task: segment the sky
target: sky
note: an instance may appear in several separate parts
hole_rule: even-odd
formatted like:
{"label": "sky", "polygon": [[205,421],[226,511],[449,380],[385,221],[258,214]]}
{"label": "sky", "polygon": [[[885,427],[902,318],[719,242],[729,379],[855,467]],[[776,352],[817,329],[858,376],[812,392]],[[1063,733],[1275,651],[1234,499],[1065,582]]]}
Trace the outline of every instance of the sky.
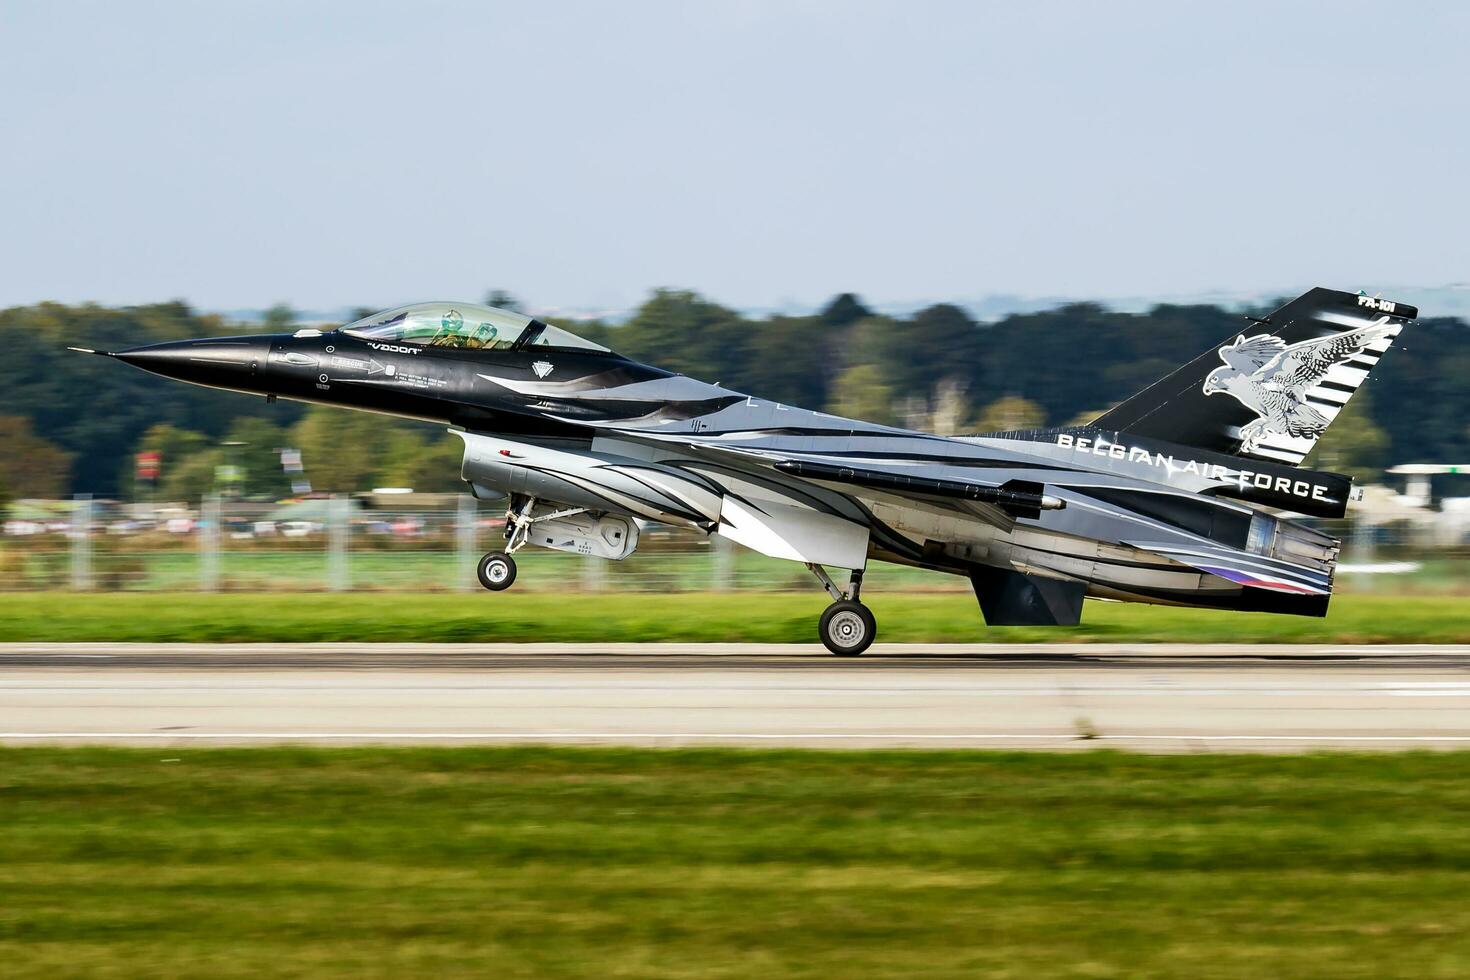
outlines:
{"label": "sky", "polygon": [[47,300],[131,304],[181,298],[203,308],[381,306],[435,298],[475,301],[502,287],[539,309],[627,309],[658,286],[689,288],[740,309],[815,303],[846,289],[879,303],[994,295],[1108,297],[1461,283],[1470,280],[1470,57],[1470,5],[1454,3],[808,2],[323,3],[0,2],[0,307]]}

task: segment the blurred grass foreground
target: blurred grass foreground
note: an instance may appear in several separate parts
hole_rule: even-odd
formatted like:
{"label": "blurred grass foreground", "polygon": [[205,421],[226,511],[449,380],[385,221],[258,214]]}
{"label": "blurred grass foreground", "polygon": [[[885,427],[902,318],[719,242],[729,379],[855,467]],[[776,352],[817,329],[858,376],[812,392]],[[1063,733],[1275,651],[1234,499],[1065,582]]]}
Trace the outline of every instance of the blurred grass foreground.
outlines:
{"label": "blurred grass foreground", "polygon": [[1463,822],[1470,805],[1470,757],[1457,753],[1150,757],[1091,751],[1072,755],[939,752],[655,751],[541,748],[152,750],[32,748],[0,751],[0,973],[20,977],[770,977],[1464,977],[1470,974],[1470,839]]}
{"label": "blurred grass foreground", "polygon": [[[816,642],[816,620],[828,599],[814,588],[804,593],[753,592],[652,594],[515,592],[462,595],[450,593],[0,593],[0,642]],[[1461,596],[1342,595],[1334,598],[1326,619],[1089,601],[1080,627],[986,627],[974,597],[967,593],[873,593],[864,595],[879,621],[882,642],[969,642],[1410,643],[1470,643],[1470,601]]]}

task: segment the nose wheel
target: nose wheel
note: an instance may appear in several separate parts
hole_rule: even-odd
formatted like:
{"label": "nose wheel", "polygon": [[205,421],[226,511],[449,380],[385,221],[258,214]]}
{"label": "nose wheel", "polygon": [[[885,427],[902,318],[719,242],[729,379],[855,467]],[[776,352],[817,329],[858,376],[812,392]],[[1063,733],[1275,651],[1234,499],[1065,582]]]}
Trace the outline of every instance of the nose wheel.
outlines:
{"label": "nose wheel", "polygon": [[510,587],[515,581],[517,569],[514,559],[504,552],[494,551],[483,556],[477,566],[477,578],[484,588],[493,591],[501,591]]}
{"label": "nose wheel", "polygon": [[833,603],[822,614],[819,625],[820,636],[823,643],[832,654],[839,656],[858,656],[870,646],[876,635],[876,625],[874,616],[866,606],[855,600],[845,599]]}
{"label": "nose wheel", "polygon": [[537,501],[534,497],[514,498],[506,516],[506,530],[507,544],[504,551],[492,551],[481,557],[476,570],[478,580],[483,587],[491,591],[502,591],[510,587],[516,579],[517,567],[511,554],[522,548],[528,539],[529,528],[536,520],[531,516]]}

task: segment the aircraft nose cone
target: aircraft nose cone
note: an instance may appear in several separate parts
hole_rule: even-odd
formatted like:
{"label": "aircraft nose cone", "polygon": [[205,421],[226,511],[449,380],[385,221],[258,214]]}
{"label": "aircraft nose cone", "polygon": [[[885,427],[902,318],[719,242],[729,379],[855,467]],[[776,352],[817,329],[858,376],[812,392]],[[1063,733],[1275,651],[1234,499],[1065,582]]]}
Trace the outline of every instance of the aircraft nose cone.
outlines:
{"label": "aircraft nose cone", "polygon": [[256,374],[266,362],[270,347],[270,337],[236,337],[170,342],[146,346],[116,353],[116,358],[147,371],[175,379],[205,384],[239,383]]}

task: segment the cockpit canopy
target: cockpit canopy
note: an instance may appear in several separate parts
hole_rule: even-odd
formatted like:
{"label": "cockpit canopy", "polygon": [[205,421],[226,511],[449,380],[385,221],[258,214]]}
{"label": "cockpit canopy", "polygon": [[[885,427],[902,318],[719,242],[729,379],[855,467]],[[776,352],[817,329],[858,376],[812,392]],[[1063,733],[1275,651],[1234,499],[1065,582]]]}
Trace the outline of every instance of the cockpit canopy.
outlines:
{"label": "cockpit canopy", "polygon": [[568,348],[604,352],[608,349],[564,330],[516,312],[476,305],[438,302],[415,304],[371,315],[342,327],[343,333],[375,341],[470,349],[507,350],[535,347]]}

